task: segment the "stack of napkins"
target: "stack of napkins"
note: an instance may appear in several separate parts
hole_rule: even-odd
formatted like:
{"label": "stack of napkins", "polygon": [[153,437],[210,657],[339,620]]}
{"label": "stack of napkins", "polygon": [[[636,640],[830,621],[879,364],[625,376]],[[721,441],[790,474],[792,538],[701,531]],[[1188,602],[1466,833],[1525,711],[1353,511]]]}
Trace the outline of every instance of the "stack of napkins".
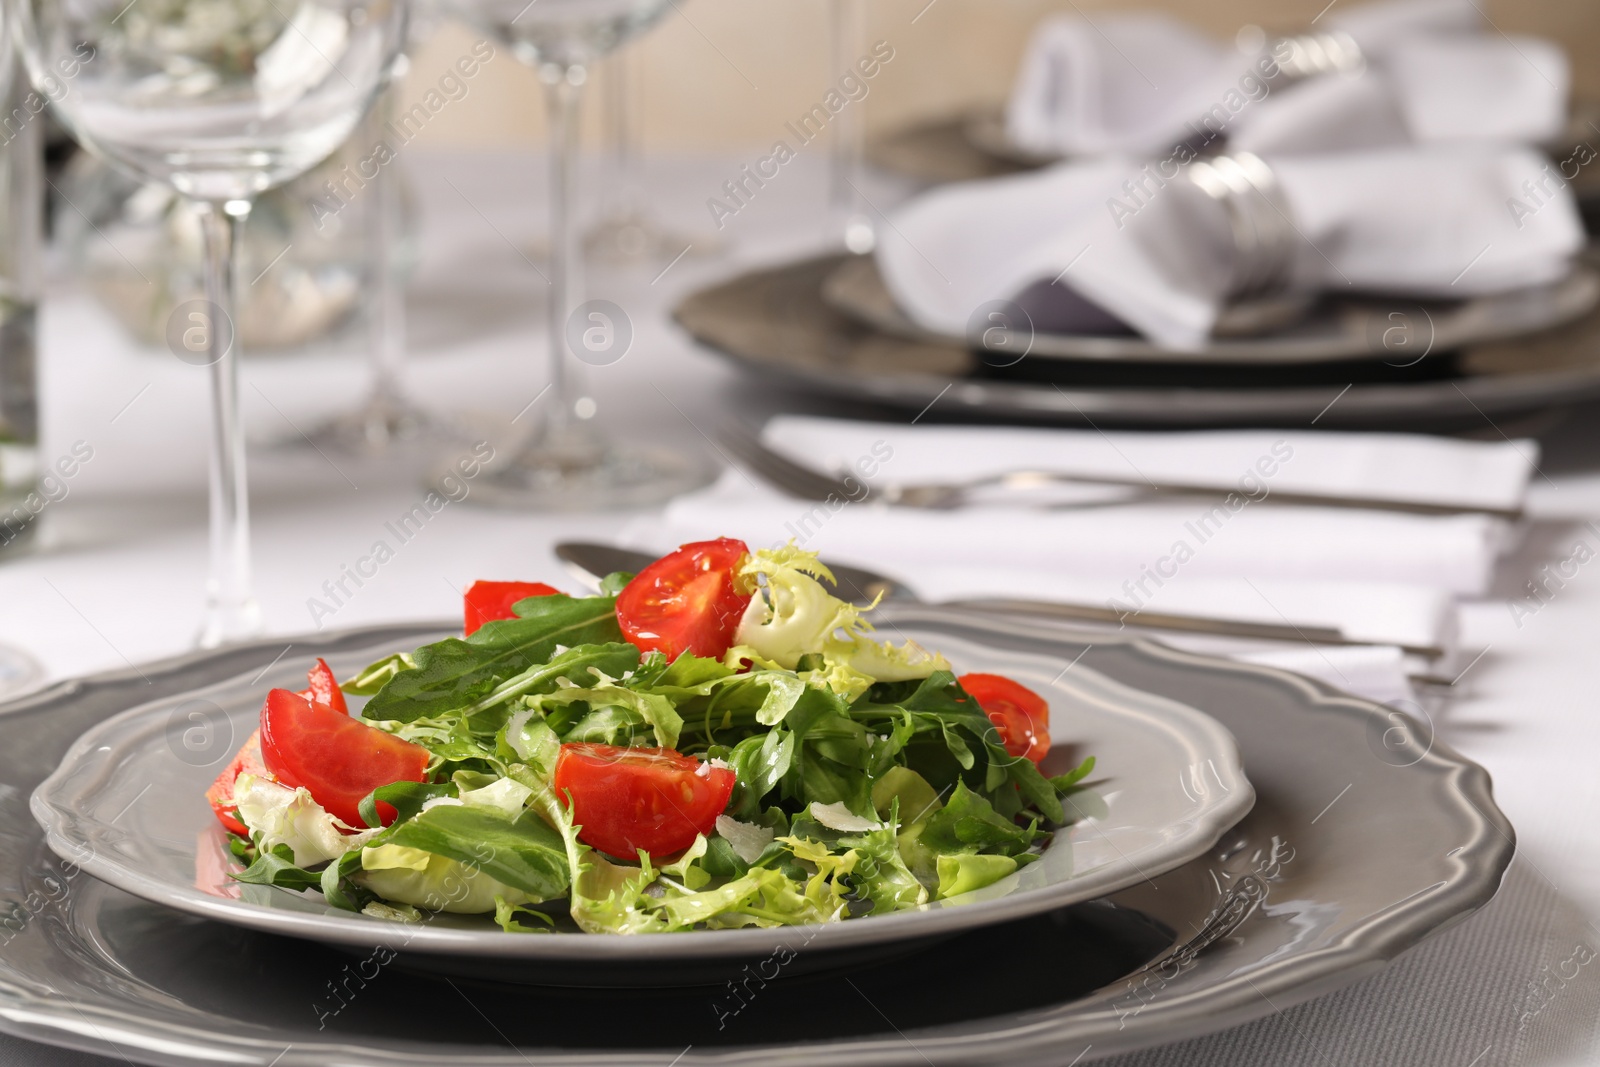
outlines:
{"label": "stack of napkins", "polygon": [[845,471],[872,486],[958,481],[1021,470],[1068,472],[1170,484],[1219,486],[1214,498],[1169,498],[1101,487],[1060,487],[1046,502],[1028,492],[989,491],[970,507],[936,511],[850,501],[812,502],[786,496],[742,470],[730,470],[711,488],[673,502],[663,518],[636,525],[628,540],[651,551],[727,534],[761,547],[794,541],[829,558],[882,571],[931,601],[983,598],[1055,600],[1106,607],[1129,615],[1156,612],[1338,629],[1375,647],[1324,647],[1174,638],[1179,643],[1296,669],[1381,700],[1407,697],[1406,674],[1418,666],[1403,648],[1452,648],[1456,637],[1456,601],[1486,592],[1496,558],[1510,547],[1514,524],[1481,512],[1423,515],[1386,510],[1277,503],[1273,493],[1317,493],[1503,511],[1519,509],[1538,450],[1534,442],[1478,443],[1407,435],[1272,431],[1227,431],[1166,434],[878,424],[780,416],[765,427],[768,446],[818,469]]}

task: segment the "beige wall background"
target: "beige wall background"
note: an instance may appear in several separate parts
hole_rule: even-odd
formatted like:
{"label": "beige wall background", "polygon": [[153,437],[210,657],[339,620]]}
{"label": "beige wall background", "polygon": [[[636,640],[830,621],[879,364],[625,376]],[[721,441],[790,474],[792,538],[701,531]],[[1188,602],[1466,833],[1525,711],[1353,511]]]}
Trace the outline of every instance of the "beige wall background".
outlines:
{"label": "beige wall background", "polygon": [[[829,83],[828,36],[830,0],[676,0],[664,21],[630,48],[639,135],[647,149],[765,148],[781,133],[782,125],[819,102]],[[1188,20],[1225,41],[1250,22],[1283,32],[1303,29],[1324,9],[1327,0],[1167,0],[1153,4],[1057,0],[869,0],[869,41],[885,40],[895,48],[894,58],[870,85],[868,126],[878,129],[1004,97],[1031,27],[1051,13],[1160,8]],[[536,76],[500,47],[468,85],[467,95],[443,108],[418,140],[434,148],[523,148],[540,143],[544,126]],[[1600,0],[1476,0],[1500,33],[1545,35],[1563,44],[1571,60],[1576,94],[1600,98]],[[417,51],[402,95],[403,107],[419,100],[483,35],[448,21],[438,26]],[[592,93],[587,118],[592,138],[600,108],[599,92]]]}

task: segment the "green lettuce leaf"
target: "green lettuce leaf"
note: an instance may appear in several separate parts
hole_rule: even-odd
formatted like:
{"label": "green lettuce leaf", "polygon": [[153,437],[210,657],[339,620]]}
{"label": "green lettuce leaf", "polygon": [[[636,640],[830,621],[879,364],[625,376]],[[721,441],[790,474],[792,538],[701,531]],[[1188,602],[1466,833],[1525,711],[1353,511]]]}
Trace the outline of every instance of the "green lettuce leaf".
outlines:
{"label": "green lettuce leaf", "polygon": [[576,598],[558,595],[526,599],[516,605],[529,613],[520,618],[489,622],[465,639],[449,638],[418,649],[413,655],[414,667],[396,670],[361,713],[365,718],[382,721],[408,722],[470,706],[486,698],[501,682],[553,660],[558,646],[624,644],[616,622],[614,597]]}
{"label": "green lettuce leaf", "polygon": [[[528,705],[541,711],[564,743],[583,741],[626,745],[638,728],[648,728],[657,746],[676,749],[683,723],[672,701],[658,694],[637,691],[619,684],[602,683],[587,687],[559,688],[551,692],[527,698]],[[573,722],[572,714],[574,709],[587,712]]]}
{"label": "green lettuce leaf", "polygon": [[1003,855],[971,854],[942,855],[937,858],[938,898],[944,899],[991,885],[1018,869],[1018,859]]}
{"label": "green lettuce leaf", "polygon": [[531,812],[513,820],[490,808],[464,805],[438,805],[390,828],[384,843],[413,848],[452,859],[529,894],[536,902],[560,897],[569,887],[569,871],[564,842],[558,834]]}

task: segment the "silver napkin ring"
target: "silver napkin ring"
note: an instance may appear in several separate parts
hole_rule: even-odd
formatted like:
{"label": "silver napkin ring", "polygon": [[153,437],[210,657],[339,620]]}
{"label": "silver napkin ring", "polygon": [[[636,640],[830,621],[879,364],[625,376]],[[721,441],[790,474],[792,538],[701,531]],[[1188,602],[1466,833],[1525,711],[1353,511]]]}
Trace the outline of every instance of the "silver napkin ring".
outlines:
{"label": "silver napkin ring", "polygon": [[1282,37],[1274,40],[1269,50],[1283,76],[1292,81],[1329,74],[1357,74],[1365,68],[1366,60],[1359,45],[1351,35],[1342,31]]}
{"label": "silver napkin ring", "polygon": [[1234,243],[1233,271],[1228,290],[1231,299],[1257,297],[1287,288],[1293,259],[1295,230],[1281,186],[1270,167],[1254,153],[1240,152],[1196,160],[1184,170],[1190,182],[1222,205],[1227,214]]}
{"label": "silver napkin ring", "polygon": [[1358,74],[1367,67],[1367,59],[1355,38],[1345,31],[1318,32],[1270,38],[1259,25],[1247,24],[1237,32],[1236,41],[1238,49],[1248,57],[1264,59],[1269,57],[1277,68],[1268,80],[1292,82],[1323,75],[1342,74]]}

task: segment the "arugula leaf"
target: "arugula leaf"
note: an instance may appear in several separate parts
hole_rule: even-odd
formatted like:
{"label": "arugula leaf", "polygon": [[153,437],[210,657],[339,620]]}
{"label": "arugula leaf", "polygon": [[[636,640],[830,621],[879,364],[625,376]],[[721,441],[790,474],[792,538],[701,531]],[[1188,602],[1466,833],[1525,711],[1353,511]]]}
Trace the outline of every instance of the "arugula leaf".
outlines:
{"label": "arugula leaf", "polygon": [[958,783],[944,807],[927,820],[918,841],[922,846],[941,854],[954,854],[964,852],[992,851],[1013,855],[1026,851],[1043,833],[1035,827],[1024,828],[998,814],[987,800],[967,788],[964,783]]}
{"label": "arugula leaf", "polygon": [[624,644],[616,622],[614,597],[578,598],[557,595],[520,600],[517,606],[529,612],[523,617],[489,622],[465,639],[450,638],[420,648],[412,655],[415,666],[394,673],[363,709],[363,717],[374,720],[407,722],[466,707],[484,699],[501,682],[552,660],[558,646]]}
{"label": "arugula leaf", "polygon": [[486,710],[514,698],[535,692],[547,692],[562,681],[581,687],[590,687],[619,678],[637,667],[640,657],[638,648],[628,643],[608,643],[578,646],[553,657],[549,663],[534,665],[501,683],[468,709],[469,713]]}
{"label": "arugula leaf", "polygon": [[700,862],[701,869],[714,878],[737,878],[747,873],[752,868],[735,851],[731,843],[724,837],[718,835],[708,839],[706,853]]}
{"label": "arugula leaf", "polygon": [[408,820],[421,811],[423,805],[427,800],[442,796],[455,796],[458,788],[450,782],[438,783],[423,783],[404,781],[380,787],[362,799],[358,804],[358,813],[367,827],[374,828],[382,825],[377,803],[382,802],[391,805],[397,812],[396,823]]}
{"label": "arugula leaf", "polygon": [[600,595],[605,596],[615,597],[637,576],[632,572],[618,571],[609,574],[602,578],[599,584]]}
{"label": "arugula leaf", "polygon": [[662,657],[666,668],[656,684],[666,687],[693,688],[707,682],[738,676],[742,673],[735,667],[727,666],[721,658],[703,657],[685,650],[669,663]]}
{"label": "arugula leaf", "polygon": [[776,727],[764,733],[751,735],[735,745],[726,759],[736,774],[736,792],[730,812],[734,817],[748,821],[760,811],[762,801],[788,773],[793,761],[796,735],[790,730]]}
{"label": "arugula leaf", "polygon": [[683,723],[671,700],[658,694],[637,691],[622,685],[603,683],[586,688],[578,687],[557,689],[552,692],[528,698],[529,705],[541,711],[579,706],[590,710],[589,714],[574,723],[556,721],[554,714],[546,718],[564,741],[597,740],[612,743],[625,742],[625,728],[635,726],[652,728],[657,746],[664,748],[676,748]]}
{"label": "arugula leaf", "polygon": [[1095,756],[1089,756],[1075,769],[1065,774],[1054,777],[1048,780],[1050,784],[1058,793],[1065,793],[1074,788],[1092,772],[1096,763]]}
{"label": "arugula leaf", "polygon": [[246,883],[272,886],[297,891],[321,887],[321,875],[296,866],[293,861],[293,851],[288,845],[280,844],[272,848],[261,852],[253,863],[243,871],[231,875],[235,880]]}
{"label": "arugula leaf", "polygon": [[537,900],[548,900],[563,895],[569,885],[568,866],[562,837],[531,812],[513,820],[489,808],[461,805],[439,805],[423,811],[408,821],[392,826],[385,843],[413,848],[449,858],[531,895]]}
{"label": "arugula leaf", "polygon": [[379,660],[365,668],[354,678],[344,683],[341,688],[344,692],[352,695],[369,696],[379,691],[393,676],[402,671],[414,668],[415,664],[411,653],[396,653]]}
{"label": "arugula leaf", "polygon": [[608,745],[626,748],[649,744],[646,734],[646,725],[640,716],[629,709],[617,707],[607,707],[592,711],[567,728],[561,736],[562,743],[587,743]]}
{"label": "arugula leaf", "polygon": [[1016,784],[1021,793],[1044,817],[1051,825],[1059,825],[1065,821],[1065,814],[1057,791],[1050,780],[1044,778],[1032,761],[1021,757],[1010,757],[1006,767],[1010,780]]}
{"label": "arugula leaf", "polygon": [[366,904],[376,899],[376,895],[353,881],[351,875],[361,870],[361,849],[353,849],[331,863],[323,870],[320,881],[320,888],[330,905],[349,911],[362,911]]}

